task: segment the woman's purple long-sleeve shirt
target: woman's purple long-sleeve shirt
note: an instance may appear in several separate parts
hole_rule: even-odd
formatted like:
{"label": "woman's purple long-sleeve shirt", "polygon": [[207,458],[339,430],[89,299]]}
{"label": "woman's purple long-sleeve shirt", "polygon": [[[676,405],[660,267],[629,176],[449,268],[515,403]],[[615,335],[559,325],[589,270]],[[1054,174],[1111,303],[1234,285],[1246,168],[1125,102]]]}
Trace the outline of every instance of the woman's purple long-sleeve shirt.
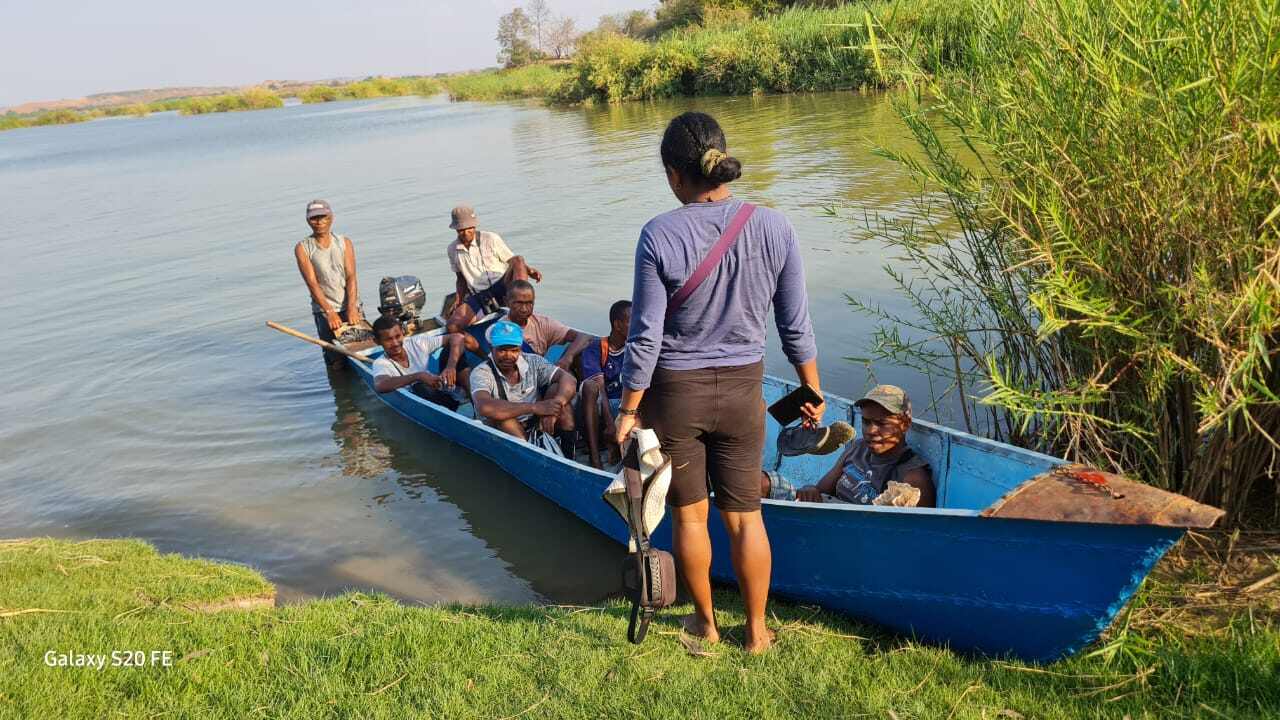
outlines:
{"label": "woman's purple long-sleeve shirt", "polygon": [[623,370],[625,386],[634,390],[648,389],[655,367],[678,370],[746,365],[763,359],[765,348],[765,322],[771,305],[784,352],[791,364],[800,364],[816,358],[817,348],[808,311],[803,267],[794,230],[782,212],[759,206],[728,253],[702,284],[669,320],[665,319],[668,300],[682,286],[740,208],[743,201],[731,198],[718,202],[688,204],[653,218],[642,229],[635,256],[632,316]]}

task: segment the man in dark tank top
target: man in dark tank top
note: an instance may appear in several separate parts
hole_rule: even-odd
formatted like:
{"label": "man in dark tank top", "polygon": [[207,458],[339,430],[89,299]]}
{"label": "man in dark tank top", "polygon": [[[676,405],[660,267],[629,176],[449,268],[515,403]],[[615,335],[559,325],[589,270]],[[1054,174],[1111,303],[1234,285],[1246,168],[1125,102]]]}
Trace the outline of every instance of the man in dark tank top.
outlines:
{"label": "man in dark tank top", "polygon": [[[831,470],[816,484],[796,489],[794,499],[811,502],[823,502],[826,496],[838,501],[859,504],[872,504],[888,487],[889,482],[904,483],[920,491],[917,507],[936,507],[936,492],[928,461],[908,447],[906,436],[911,424],[911,407],[909,398],[903,389],[890,385],[881,385],[874,388],[854,404],[862,413],[862,434],[846,447]],[[767,481],[773,485],[786,484],[766,473]],[[780,499],[776,488],[771,487],[769,496]]]}

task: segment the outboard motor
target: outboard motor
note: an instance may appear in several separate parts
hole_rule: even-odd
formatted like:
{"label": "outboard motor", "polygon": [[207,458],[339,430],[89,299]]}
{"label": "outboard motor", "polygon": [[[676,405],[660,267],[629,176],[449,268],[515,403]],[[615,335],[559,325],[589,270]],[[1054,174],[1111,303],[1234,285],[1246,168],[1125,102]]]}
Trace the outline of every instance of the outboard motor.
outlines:
{"label": "outboard motor", "polygon": [[396,318],[404,325],[406,334],[411,334],[416,330],[419,314],[425,305],[426,295],[424,288],[417,277],[406,275],[395,277],[384,277],[379,284],[379,311],[382,315]]}

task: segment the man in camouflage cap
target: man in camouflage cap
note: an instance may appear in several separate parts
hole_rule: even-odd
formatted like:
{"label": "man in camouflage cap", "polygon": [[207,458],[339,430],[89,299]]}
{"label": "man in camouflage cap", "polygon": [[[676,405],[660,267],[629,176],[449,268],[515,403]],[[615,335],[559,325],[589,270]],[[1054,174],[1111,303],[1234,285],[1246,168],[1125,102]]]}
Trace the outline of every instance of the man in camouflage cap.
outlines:
{"label": "man in camouflage cap", "polygon": [[890,481],[907,484],[920,491],[918,507],[936,507],[936,493],[928,461],[908,447],[906,436],[912,422],[910,399],[905,391],[893,385],[878,385],[854,403],[862,417],[862,435],[848,445],[835,464],[818,483],[796,490],[796,500],[822,503],[827,497],[840,501],[858,504],[871,504],[887,487]]}

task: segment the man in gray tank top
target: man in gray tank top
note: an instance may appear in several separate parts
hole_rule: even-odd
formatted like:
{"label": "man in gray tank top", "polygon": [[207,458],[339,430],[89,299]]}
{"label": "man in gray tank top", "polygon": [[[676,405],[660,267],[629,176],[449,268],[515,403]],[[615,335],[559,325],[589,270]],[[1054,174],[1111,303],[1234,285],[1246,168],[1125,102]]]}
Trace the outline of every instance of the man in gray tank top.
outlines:
{"label": "man in gray tank top", "polygon": [[[331,232],[333,213],[329,204],[323,200],[314,200],[306,206],[306,219],[313,233],[295,246],[295,257],[299,271],[308,289],[318,335],[322,340],[333,341],[336,331],[345,324],[358,324],[364,319],[359,302],[354,247],[349,238]],[[326,350],[324,354],[326,363],[332,367],[344,365],[343,356]]]}
{"label": "man in gray tank top", "polygon": [[849,444],[829,472],[816,484],[798,488],[794,498],[786,498],[785,489],[772,487],[775,478],[766,473],[768,487],[762,486],[775,499],[796,499],[809,502],[824,502],[827,496],[841,502],[868,505],[888,489],[888,482],[906,483],[920,492],[916,507],[936,507],[936,490],[928,460],[917,454],[908,446],[906,437],[912,421],[910,399],[902,389],[891,385],[878,385],[853,404],[862,412],[862,435]]}

